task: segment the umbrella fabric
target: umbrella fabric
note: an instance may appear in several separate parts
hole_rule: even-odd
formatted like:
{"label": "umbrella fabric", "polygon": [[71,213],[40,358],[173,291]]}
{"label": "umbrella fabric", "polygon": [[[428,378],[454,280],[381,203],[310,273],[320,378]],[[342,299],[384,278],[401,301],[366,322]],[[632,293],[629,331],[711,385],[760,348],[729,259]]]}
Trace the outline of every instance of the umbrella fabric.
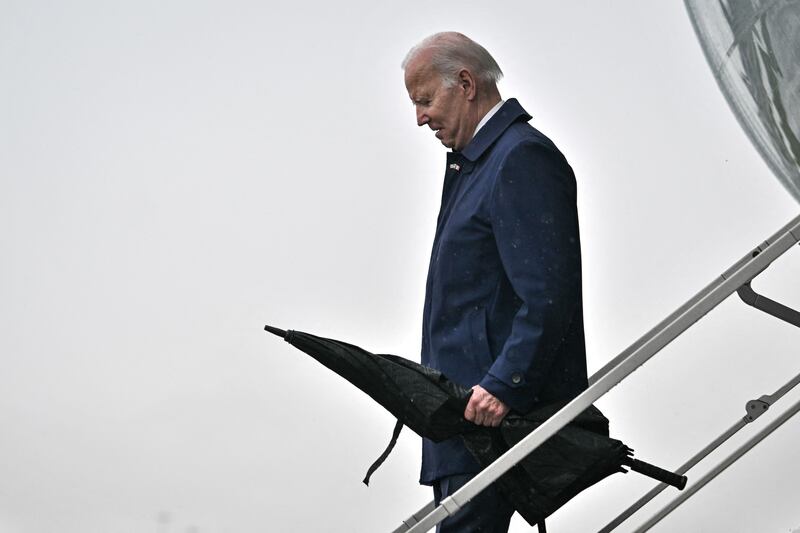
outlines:
{"label": "umbrella fabric", "polygon": [[[351,344],[298,331],[286,331],[266,325],[266,330],[278,335],[352,383],[392,413],[398,420],[391,443],[380,459],[370,469],[367,478],[388,454],[397,438],[402,423],[421,436],[438,442],[459,435],[482,467],[486,467],[560,409],[564,404],[550,404],[523,415],[512,413],[505,417],[499,428],[479,426],[464,419],[463,415],[471,390],[450,381],[440,372],[395,355],[371,353]],[[537,524],[585,488],[616,472],[626,472],[622,465],[631,465],[631,450],[619,441],[608,437],[608,420],[592,405],[495,482],[502,494],[529,524]]]}
{"label": "umbrella fabric", "polygon": [[[608,437],[608,421],[596,407],[591,406],[569,424],[560,430],[497,480],[504,496],[531,525],[551,514],[580,492],[615,472],[627,472],[621,465],[629,463],[632,451],[620,441]],[[493,462],[559,410],[565,403],[544,406],[524,415],[511,414],[504,418],[498,431],[482,431],[463,436],[466,447],[484,468]]]}
{"label": "umbrella fabric", "polygon": [[440,372],[397,356],[385,354],[373,354],[354,345],[298,331],[285,331],[271,328],[267,330],[285,338],[288,342],[338,374],[366,393],[416,433],[438,442],[468,431],[474,430],[476,426],[462,417],[471,391],[446,379]]}

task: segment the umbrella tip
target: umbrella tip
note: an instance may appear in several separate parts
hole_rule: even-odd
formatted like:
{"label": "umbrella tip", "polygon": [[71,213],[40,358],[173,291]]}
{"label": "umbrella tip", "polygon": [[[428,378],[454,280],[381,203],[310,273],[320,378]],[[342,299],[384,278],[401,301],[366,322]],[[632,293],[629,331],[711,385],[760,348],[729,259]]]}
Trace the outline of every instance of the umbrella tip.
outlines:
{"label": "umbrella tip", "polygon": [[287,335],[287,332],[278,328],[270,326],[271,325],[265,325],[264,329],[269,332],[281,337],[285,339]]}

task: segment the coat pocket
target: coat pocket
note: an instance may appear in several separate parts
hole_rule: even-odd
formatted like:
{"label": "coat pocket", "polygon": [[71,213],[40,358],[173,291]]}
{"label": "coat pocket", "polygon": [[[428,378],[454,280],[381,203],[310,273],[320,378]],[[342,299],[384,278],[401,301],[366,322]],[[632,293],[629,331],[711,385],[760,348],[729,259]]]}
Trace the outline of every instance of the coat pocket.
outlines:
{"label": "coat pocket", "polygon": [[493,363],[493,359],[490,352],[489,344],[487,335],[486,318],[486,312],[485,308],[479,307],[470,312],[469,321],[472,355],[479,367],[482,374],[485,375]]}

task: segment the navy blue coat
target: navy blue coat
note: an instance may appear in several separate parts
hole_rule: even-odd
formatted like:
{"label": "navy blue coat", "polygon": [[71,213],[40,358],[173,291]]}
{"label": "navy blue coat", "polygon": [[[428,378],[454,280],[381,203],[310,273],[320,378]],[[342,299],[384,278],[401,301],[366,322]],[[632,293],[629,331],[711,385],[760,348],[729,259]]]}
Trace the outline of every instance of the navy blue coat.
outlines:
{"label": "navy blue coat", "polygon": [[[515,99],[508,99],[461,152],[449,152],[441,205],[428,274],[423,320],[421,363],[441,371],[452,380],[468,387],[479,384],[517,412],[526,413],[539,403],[574,397],[587,387],[582,309],[580,248],[574,173],[564,157],[548,138],[527,123],[531,118]],[[478,465],[457,438],[436,444],[424,438],[421,482],[429,484],[440,477],[480,471]]]}

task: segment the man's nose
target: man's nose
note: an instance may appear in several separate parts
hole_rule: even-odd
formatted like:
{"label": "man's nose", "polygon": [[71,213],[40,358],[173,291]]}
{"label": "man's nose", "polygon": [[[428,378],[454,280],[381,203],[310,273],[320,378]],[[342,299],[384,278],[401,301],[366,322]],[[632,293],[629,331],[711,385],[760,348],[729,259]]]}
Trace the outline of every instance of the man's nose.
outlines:
{"label": "man's nose", "polygon": [[417,117],[417,122],[418,126],[422,126],[428,123],[429,121],[429,117],[422,111],[418,109],[416,113]]}

